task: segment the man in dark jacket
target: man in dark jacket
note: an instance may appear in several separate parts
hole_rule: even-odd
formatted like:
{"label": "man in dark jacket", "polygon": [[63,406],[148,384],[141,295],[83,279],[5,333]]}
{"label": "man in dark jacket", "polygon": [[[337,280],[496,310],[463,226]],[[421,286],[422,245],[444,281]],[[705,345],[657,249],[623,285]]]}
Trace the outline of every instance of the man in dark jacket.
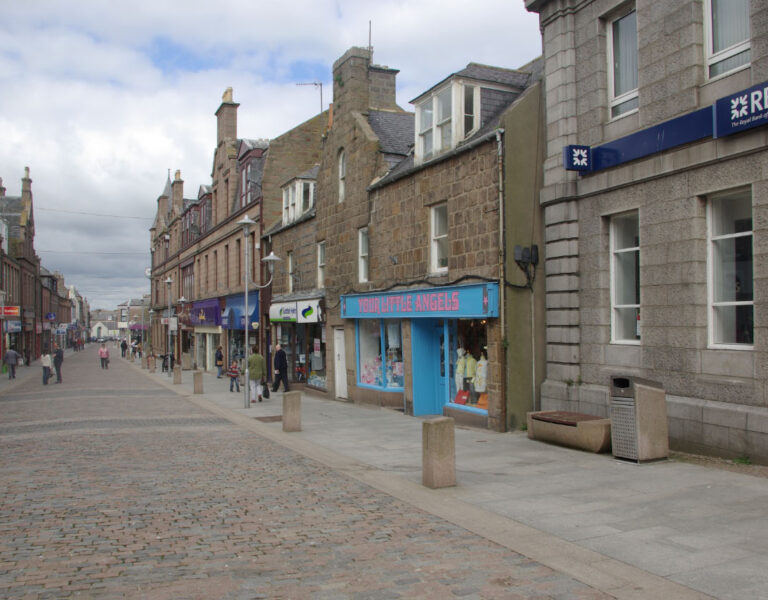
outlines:
{"label": "man in dark jacket", "polygon": [[289,392],[287,375],[288,367],[287,358],[285,353],[281,346],[277,343],[274,359],[275,378],[272,390],[274,392],[278,391],[281,379],[284,387],[284,392]]}
{"label": "man in dark jacket", "polygon": [[55,383],[62,383],[61,367],[64,359],[63,351],[59,345],[55,344],[54,347],[54,352],[53,361],[57,379]]}

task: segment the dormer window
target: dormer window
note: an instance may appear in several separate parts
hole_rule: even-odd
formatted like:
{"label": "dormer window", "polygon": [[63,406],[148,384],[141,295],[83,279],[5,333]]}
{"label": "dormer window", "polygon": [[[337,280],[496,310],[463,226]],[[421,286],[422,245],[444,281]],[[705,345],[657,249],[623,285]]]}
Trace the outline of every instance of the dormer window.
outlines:
{"label": "dormer window", "polygon": [[283,198],[283,225],[286,225],[297,220],[312,209],[314,205],[315,187],[315,181],[298,178],[291,181],[282,188]]}
{"label": "dormer window", "polygon": [[453,80],[416,104],[417,131],[416,151],[416,162],[419,163],[451,150],[477,130],[479,123],[480,87],[458,80]]}

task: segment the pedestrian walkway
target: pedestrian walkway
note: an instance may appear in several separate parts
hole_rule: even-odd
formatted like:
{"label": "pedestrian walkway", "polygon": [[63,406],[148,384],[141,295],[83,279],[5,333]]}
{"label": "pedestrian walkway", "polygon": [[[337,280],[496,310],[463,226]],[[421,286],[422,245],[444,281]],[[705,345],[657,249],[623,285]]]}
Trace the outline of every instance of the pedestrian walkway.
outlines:
{"label": "pedestrian walkway", "polygon": [[174,385],[166,373],[151,374],[134,362],[134,368],[216,414],[398,498],[618,598],[671,598],[768,599],[768,480],[671,460],[635,466],[615,459],[610,455],[597,455],[531,441],[524,432],[498,433],[462,427],[456,428],[456,487],[433,490],[421,486],[421,420],[394,411],[329,400],[317,392],[302,391],[302,432],[282,433],[282,392],[244,409],[244,393],[229,393],[229,381],[204,373],[203,394],[193,394],[193,372],[184,370],[181,385]]}

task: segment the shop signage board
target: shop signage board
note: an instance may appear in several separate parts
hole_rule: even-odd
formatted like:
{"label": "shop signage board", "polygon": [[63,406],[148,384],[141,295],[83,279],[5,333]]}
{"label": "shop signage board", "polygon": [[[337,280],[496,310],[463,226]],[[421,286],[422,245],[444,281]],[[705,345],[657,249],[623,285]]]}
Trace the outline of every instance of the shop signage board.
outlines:
{"label": "shop signage board", "polygon": [[296,319],[298,323],[315,323],[321,321],[320,299],[311,299],[307,300],[301,300],[296,302]]}
{"label": "shop signage board", "polygon": [[568,145],[563,148],[563,167],[567,170],[589,173],[613,167],[703,139],[723,137],[768,124],[768,81],[718,99],[714,104],[594,147],[583,145]]}
{"label": "shop signage board", "polygon": [[2,310],[0,313],[1,318],[14,318],[18,319],[20,316],[20,306],[12,306],[2,306]]}
{"label": "shop signage board", "polygon": [[295,302],[290,303],[273,303],[270,307],[269,316],[270,314],[270,321],[277,322],[297,322],[297,306]]}
{"label": "shop signage board", "polygon": [[6,333],[20,333],[22,330],[22,325],[20,320],[6,320]]}
{"label": "shop signage board", "polygon": [[498,283],[488,283],[459,286],[449,286],[412,290],[406,290],[350,295],[342,295],[341,300],[341,318],[478,318],[498,316]]}

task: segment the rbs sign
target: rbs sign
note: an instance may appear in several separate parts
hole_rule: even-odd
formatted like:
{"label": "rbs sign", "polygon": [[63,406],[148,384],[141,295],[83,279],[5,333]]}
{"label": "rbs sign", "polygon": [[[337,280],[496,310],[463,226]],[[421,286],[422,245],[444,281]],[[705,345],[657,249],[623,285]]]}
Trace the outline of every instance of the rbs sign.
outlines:
{"label": "rbs sign", "polygon": [[768,81],[748,89],[717,100],[714,109],[715,138],[722,137],[756,127],[768,124]]}

